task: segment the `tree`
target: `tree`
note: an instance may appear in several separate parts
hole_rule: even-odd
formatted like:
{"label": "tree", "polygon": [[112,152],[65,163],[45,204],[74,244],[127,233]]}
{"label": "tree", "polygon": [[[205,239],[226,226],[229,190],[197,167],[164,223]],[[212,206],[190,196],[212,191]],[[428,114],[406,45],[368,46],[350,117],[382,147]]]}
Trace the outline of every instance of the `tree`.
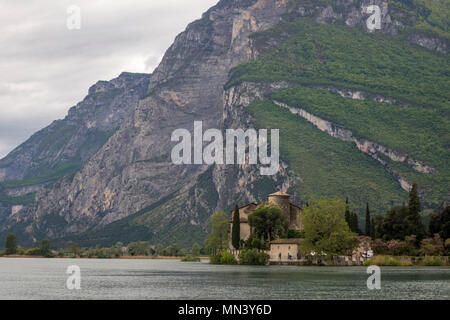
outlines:
{"label": "tree", "polygon": [[365,235],[367,236],[371,236],[371,219],[370,214],[369,205],[370,204],[366,203],[366,209],[365,226]]}
{"label": "tree", "polygon": [[162,244],[160,243],[158,243],[156,247],[156,255],[158,256],[162,256],[163,254],[164,248]]}
{"label": "tree", "polygon": [[77,244],[75,243],[73,243],[71,247],[70,251],[72,254],[72,255],[76,257],[79,256],[80,252],[80,251]]}
{"label": "tree", "polygon": [[9,233],[6,238],[5,249],[5,254],[8,255],[12,254],[16,254],[17,250],[17,239],[15,234]]}
{"label": "tree", "polygon": [[239,212],[239,208],[236,204],[233,216],[232,227],[232,244],[235,249],[238,250],[240,246],[240,221]]}
{"label": "tree", "polygon": [[51,253],[50,244],[50,240],[46,238],[41,241],[40,252],[41,250],[41,255],[45,257],[50,257],[52,252]]}
{"label": "tree", "polygon": [[352,229],[351,214],[350,215],[349,205],[349,201],[347,196],[346,200],[345,219],[345,220],[350,228],[351,229]]}
{"label": "tree", "polygon": [[375,219],[373,218],[371,218],[370,229],[370,235],[372,239],[375,239],[376,238]]}
{"label": "tree", "polygon": [[182,255],[181,252],[181,248],[176,244],[172,244],[165,248],[164,251],[165,251],[167,255],[172,256],[178,256]]}
{"label": "tree", "polygon": [[358,221],[358,217],[356,213],[352,212],[350,215],[350,230],[355,233],[360,234],[359,224]]}
{"label": "tree", "polygon": [[301,231],[300,231],[293,229],[289,229],[288,232],[282,235],[281,238],[286,238],[290,239],[295,238],[304,238],[304,233]]}
{"label": "tree", "polygon": [[350,212],[349,205],[349,201],[347,196],[345,204],[345,220],[347,223],[351,231],[359,234],[360,232],[358,222],[358,217],[356,213],[352,212]]}
{"label": "tree", "polygon": [[194,245],[192,247],[192,254],[195,258],[196,257],[200,255],[200,247],[198,243],[194,243]]}
{"label": "tree", "polygon": [[372,222],[371,222],[373,233],[373,239],[382,238],[382,236],[381,231],[384,220],[384,218],[381,214],[377,213],[372,219]]}
{"label": "tree", "polygon": [[415,234],[413,233],[409,233],[407,223],[407,218],[409,214],[409,211],[407,207],[402,207],[398,208],[389,209],[385,217],[380,219],[379,222],[380,224],[377,229],[378,235],[385,240],[391,240],[395,239],[404,240],[405,236]]}
{"label": "tree", "polygon": [[324,254],[331,255],[348,255],[352,253],[357,244],[357,235],[351,231],[345,219],[346,204],[341,199],[328,199],[324,198],[317,201],[310,201],[309,207],[303,209],[300,219],[304,229],[305,238],[300,245],[300,249],[304,255],[309,255],[314,252],[320,255]]}
{"label": "tree", "polygon": [[277,204],[267,202],[259,205],[252,214],[249,215],[249,224],[252,230],[256,237],[262,238],[267,241],[270,241],[274,239],[287,231],[288,227],[288,223],[281,210]]}
{"label": "tree", "polygon": [[414,183],[409,194],[408,213],[406,217],[404,222],[406,226],[406,235],[412,235],[412,234],[416,235],[419,242],[425,235],[425,229],[421,219],[420,213],[421,209],[420,200],[418,193],[418,186]]}
{"label": "tree", "polygon": [[246,241],[245,240],[241,246],[242,249],[250,249],[267,250],[269,249],[269,245],[264,241],[258,238],[255,238],[254,236],[250,236]]}
{"label": "tree", "polygon": [[420,214],[421,209],[420,200],[418,193],[418,185],[415,183],[414,183],[409,193],[409,200],[408,207],[410,214]]}
{"label": "tree", "polygon": [[123,252],[122,251],[123,246],[124,246],[122,242],[117,242],[110,250],[112,255],[117,258],[121,256],[122,256]]}
{"label": "tree", "polygon": [[215,254],[222,251],[227,248],[228,238],[229,222],[227,216],[225,212],[221,211],[216,213],[212,215],[211,219],[212,229],[210,233],[205,240],[205,249],[211,254]]}
{"label": "tree", "polygon": [[137,242],[132,242],[128,244],[128,251],[131,256],[148,256],[150,253],[150,246],[148,242],[144,241],[141,241]]}
{"label": "tree", "polygon": [[429,230],[431,235],[438,234],[439,234],[442,239],[449,239],[450,237],[450,206],[445,207],[440,213],[434,213],[431,217],[429,224]]}

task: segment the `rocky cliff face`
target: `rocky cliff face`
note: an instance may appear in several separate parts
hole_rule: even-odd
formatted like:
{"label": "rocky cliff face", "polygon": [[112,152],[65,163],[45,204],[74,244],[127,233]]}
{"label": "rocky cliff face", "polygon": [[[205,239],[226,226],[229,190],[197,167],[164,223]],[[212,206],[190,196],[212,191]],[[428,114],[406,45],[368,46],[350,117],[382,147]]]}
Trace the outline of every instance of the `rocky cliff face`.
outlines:
{"label": "rocky cliff face", "polygon": [[0,221],[9,221],[9,225],[16,225],[24,216],[26,220],[34,218],[30,214],[35,211],[34,195],[60,179],[65,175],[75,172],[99,149],[118,128],[123,121],[132,113],[137,102],[145,93],[149,83],[150,75],[140,74],[122,73],[120,76],[110,81],[100,81],[90,88],[87,97],[69,110],[68,114],[64,119],[55,121],[50,125],[35,134],[0,161],[0,185]]}
{"label": "rocky cliff face", "polygon": [[[68,224],[65,228],[56,230],[51,227],[41,231],[55,237],[72,232],[81,232],[93,226],[101,226],[125,217],[146,207],[173,192],[180,192],[179,201],[188,199],[183,198],[183,192],[187,192],[200,175],[208,169],[204,166],[176,166],[170,162],[170,153],[174,144],[170,141],[171,133],[177,128],[192,130],[193,122],[202,120],[204,129],[223,127],[223,89],[231,68],[253,57],[249,37],[251,33],[271,27],[279,22],[282,14],[286,11],[287,0],[260,0],[256,1],[222,1],[203,15],[202,19],[189,25],[185,32],[179,35],[166,53],[159,67],[155,70],[148,88],[148,95],[139,102],[133,113],[99,151],[84,166],[73,178],[66,179],[50,190],[45,190],[38,194],[36,206],[23,213],[21,222],[30,223],[29,232],[36,232],[47,215],[57,212]],[[235,182],[241,176],[227,173],[227,169],[213,171],[218,184],[224,186],[223,176],[229,176],[232,189],[236,192]],[[193,208],[183,215],[192,215],[192,224],[203,223],[205,219],[196,222],[196,207],[202,206],[201,199],[195,196],[184,206]],[[187,219],[180,214],[180,202],[166,218]],[[208,211],[233,201],[228,197],[215,204],[207,204]]]}
{"label": "rocky cliff face", "polygon": [[146,91],[150,76],[143,74],[137,74],[123,73],[117,78],[110,81],[100,81],[89,89],[89,94],[84,100],[69,110],[68,114],[64,119],[55,121],[50,125],[35,134],[0,161],[0,181],[29,179],[50,172],[55,165],[75,159],[84,162],[94,154],[108,138],[132,112],[137,102]]}
{"label": "rocky cliff face", "polygon": [[[289,189],[292,185],[291,173],[283,162],[277,176],[261,177],[257,166],[247,165],[241,166],[173,165],[169,157],[174,143],[170,141],[172,131],[183,128],[193,132],[193,121],[203,121],[203,129],[246,128],[252,126],[252,120],[241,108],[249,97],[239,93],[237,88],[224,90],[231,69],[262,54],[253,45],[251,34],[274,26],[284,19],[312,17],[319,23],[333,23],[343,21],[350,27],[367,28],[366,22],[367,14],[361,12],[361,4],[377,4],[381,6],[384,26],[382,31],[391,36],[397,35],[402,23],[391,16],[385,0],[359,1],[347,0],[334,1],[332,6],[323,1],[253,0],[222,0],[178,36],[151,77],[124,75],[108,83],[102,82],[93,87],[85,101],[70,111],[64,122],[77,128],[61,149],[52,153],[37,152],[35,146],[23,145],[0,163],[0,180],[24,178],[24,173],[35,166],[32,159],[39,157],[49,159],[50,163],[79,154],[85,162],[80,171],[59,181],[51,189],[41,190],[36,196],[36,203],[7,217],[3,230],[18,224],[32,237],[42,235],[57,238],[98,228],[127,217],[139,211],[143,213],[133,222],[148,226],[159,240],[178,230],[192,230],[204,234],[208,218],[215,210],[226,209],[238,202],[263,200],[266,194],[276,188]],[[113,129],[121,125],[94,155],[89,150],[80,152],[85,133],[94,129],[106,132]],[[99,104],[110,107],[102,109],[102,117],[95,114]],[[421,46],[428,42],[411,39]],[[58,123],[45,130],[51,131]],[[138,99],[145,90],[145,97]],[[438,46],[442,52],[445,46]]]}

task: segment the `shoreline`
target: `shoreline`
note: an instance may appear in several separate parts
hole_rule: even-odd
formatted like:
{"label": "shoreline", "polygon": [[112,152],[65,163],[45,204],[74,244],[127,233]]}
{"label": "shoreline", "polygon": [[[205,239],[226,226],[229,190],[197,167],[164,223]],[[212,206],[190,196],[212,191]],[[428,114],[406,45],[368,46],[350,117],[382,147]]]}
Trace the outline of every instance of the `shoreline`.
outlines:
{"label": "shoreline", "polygon": [[[265,266],[275,266],[279,265],[292,266],[300,266],[333,267],[366,267],[370,265],[376,265],[382,267],[442,267],[446,268],[450,267],[449,258],[445,256],[428,256],[428,258],[444,258],[443,264],[431,264],[423,263],[424,257],[390,256],[381,255],[376,257],[384,259],[385,258],[390,258],[388,259],[397,261],[405,258],[414,258],[422,261],[418,263],[412,263],[411,259],[408,263],[386,263],[386,261],[371,261],[375,264],[370,264],[352,265],[340,265],[326,264],[322,265],[312,264],[300,264],[294,263],[288,264],[270,263]],[[1,258],[18,259],[22,258],[27,259],[78,259],[88,260],[92,259],[103,260],[182,260],[184,256],[175,257],[173,256],[125,256],[110,258],[99,258],[77,257],[71,257],[67,256],[61,257],[47,257],[41,256],[19,255],[4,255],[0,257]],[[209,256],[199,256],[200,261],[208,260]]]}
{"label": "shoreline", "polygon": [[[12,258],[10,259],[19,258],[24,258],[31,259],[35,258],[46,259],[85,259],[87,260],[92,259],[111,260],[115,259],[120,260],[180,260],[184,258],[184,256],[175,257],[171,256],[125,256],[110,258],[99,258],[77,257],[72,257],[66,256],[60,257],[56,256],[52,257],[37,256],[25,255],[3,255],[5,256],[0,256],[0,258]],[[206,256],[200,256],[199,259],[202,260],[206,260],[210,258]]]}

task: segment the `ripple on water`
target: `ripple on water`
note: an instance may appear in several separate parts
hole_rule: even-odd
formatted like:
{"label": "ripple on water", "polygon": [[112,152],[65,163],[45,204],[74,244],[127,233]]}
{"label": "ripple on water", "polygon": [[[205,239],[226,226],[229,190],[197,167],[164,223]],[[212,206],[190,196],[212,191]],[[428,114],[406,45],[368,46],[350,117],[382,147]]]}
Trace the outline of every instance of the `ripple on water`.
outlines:
{"label": "ripple on water", "polygon": [[[225,299],[229,300],[234,299],[450,299],[450,268],[436,267],[383,267],[381,275],[382,290],[368,290],[366,284],[368,276],[364,267],[317,267],[273,266],[269,267],[247,266],[224,266],[210,265],[204,262],[194,263],[184,263],[177,260],[123,260],[71,259],[14,259],[0,258],[0,299]],[[81,267],[81,290],[68,290],[65,286],[67,276],[65,272],[67,267],[74,264]]]}

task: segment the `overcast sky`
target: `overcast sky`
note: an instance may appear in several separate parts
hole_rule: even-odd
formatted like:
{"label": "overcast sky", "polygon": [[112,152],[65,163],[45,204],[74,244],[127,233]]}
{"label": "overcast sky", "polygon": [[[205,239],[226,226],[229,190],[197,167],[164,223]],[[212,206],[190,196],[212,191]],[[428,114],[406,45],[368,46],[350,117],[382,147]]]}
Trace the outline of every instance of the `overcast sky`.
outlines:
{"label": "overcast sky", "polygon": [[[32,134],[57,119],[63,118],[70,107],[82,100],[87,93],[89,87],[99,80],[109,80],[119,75],[122,71],[151,73],[177,34],[183,31],[188,23],[201,17],[202,13],[219,1],[216,0],[16,0],[0,0],[0,159],[19,144],[23,142]],[[67,20],[71,15],[66,12],[71,5],[77,5],[81,10],[81,30],[68,30]]]}

